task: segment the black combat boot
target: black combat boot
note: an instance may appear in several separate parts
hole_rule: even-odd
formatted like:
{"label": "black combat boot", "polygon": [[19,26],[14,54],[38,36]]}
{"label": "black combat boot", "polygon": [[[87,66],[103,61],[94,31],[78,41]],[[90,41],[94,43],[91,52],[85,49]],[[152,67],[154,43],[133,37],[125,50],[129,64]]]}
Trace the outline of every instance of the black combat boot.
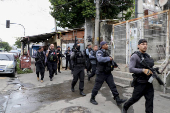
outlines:
{"label": "black combat boot", "polygon": [[96,102],[95,97],[91,97],[90,102],[95,105],[98,105],[97,100]]}
{"label": "black combat boot", "polygon": [[82,91],[80,91],[80,95],[85,96],[87,95]]}
{"label": "black combat boot", "polygon": [[71,90],[73,92],[75,92],[74,87],[72,85]]}
{"label": "black combat boot", "polygon": [[117,97],[115,97],[116,102],[118,106],[126,101],[126,99],[120,99],[118,95]]}
{"label": "black combat boot", "polygon": [[56,70],[55,75],[57,75],[57,71]]}
{"label": "black combat boot", "polygon": [[90,81],[90,77],[88,75],[88,81]]}
{"label": "black combat boot", "polygon": [[122,108],[122,113],[127,113],[127,111],[124,106],[124,104]]}
{"label": "black combat boot", "polygon": [[53,81],[53,78],[50,78],[50,81]]}

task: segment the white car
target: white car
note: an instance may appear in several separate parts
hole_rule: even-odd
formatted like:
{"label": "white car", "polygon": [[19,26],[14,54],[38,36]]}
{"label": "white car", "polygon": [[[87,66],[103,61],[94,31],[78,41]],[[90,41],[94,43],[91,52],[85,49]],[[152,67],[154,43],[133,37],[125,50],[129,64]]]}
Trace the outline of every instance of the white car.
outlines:
{"label": "white car", "polygon": [[15,78],[16,68],[16,63],[17,65],[16,60],[16,58],[15,60],[14,54],[10,53],[0,53],[0,75],[9,74],[11,74],[13,78],[14,76]]}

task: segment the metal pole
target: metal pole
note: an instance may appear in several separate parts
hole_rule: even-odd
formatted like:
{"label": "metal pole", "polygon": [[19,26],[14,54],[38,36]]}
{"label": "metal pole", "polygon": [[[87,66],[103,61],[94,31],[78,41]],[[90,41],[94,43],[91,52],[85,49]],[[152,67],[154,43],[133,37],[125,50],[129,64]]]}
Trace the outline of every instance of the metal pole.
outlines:
{"label": "metal pole", "polygon": [[29,47],[30,41],[28,36],[28,52],[27,50],[28,54],[29,58],[30,56],[30,48]]}
{"label": "metal pole", "polygon": [[129,55],[129,24],[127,20],[126,23],[126,67],[128,65],[130,60]]}
{"label": "metal pole", "polygon": [[95,24],[95,45],[99,45],[99,26],[100,16],[99,7],[100,9],[99,0],[96,0],[96,11]]}
{"label": "metal pole", "polygon": [[[170,18],[170,11],[168,11],[167,14],[167,31],[166,44],[166,63],[168,63],[169,57],[169,32]],[[164,83],[165,85],[164,89],[164,93],[166,93],[166,80],[168,68],[168,65],[166,69],[165,68],[164,79]]]}
{"label": "metal pole", "polygon": [[[122,9],[122,22],[123,20],[123,7]],[[121,6],[122,8],[122,4],[121,2]],[[123,3],[123,0],[122,1]]]}
{"label": "metal pole", "polygon": [[55,32],[57,32],[57,28],[56,19],[54,19],[55,28]]}
{"label": "metal pole", "polygon": [[137,16],[138,12],[138,0],[135,0],[135,18],[139,17]]}
{"label": "metal pole", "polygon": [[25,35],[25,27],[21,24],[14,23],[10,23],[10,24],[14,24],[22,26],[24,30],[24,37]]}
{"label": "metal pole", "polygon": [[112,30],[113,34],[111,35],[113,35],[112,46],[111,46],[113,51],[112,56],[113,60],[114,58],[114,57],[115,53],[114,55],[115,50],[114,45],[115,47],[114,42],[114,32],[115,28],[114,30],[114,25],[112,25]]}

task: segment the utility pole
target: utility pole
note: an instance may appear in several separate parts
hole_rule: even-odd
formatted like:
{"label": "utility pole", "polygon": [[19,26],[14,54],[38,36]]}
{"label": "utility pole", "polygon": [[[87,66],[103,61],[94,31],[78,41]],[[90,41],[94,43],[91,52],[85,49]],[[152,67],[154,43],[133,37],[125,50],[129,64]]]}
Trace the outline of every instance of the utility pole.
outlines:
{"label": "utility pole", "polygon": [[138,0],[135,0],[135,18],[139,17],[138,16]]}
{"label": "utility pole", "polygon": [[96,11],[95,24],[95,45],[99,45],[99,31],[100,33],[99,28],[100,14],[100,6],[99,1],[101,0],[96,0]]}

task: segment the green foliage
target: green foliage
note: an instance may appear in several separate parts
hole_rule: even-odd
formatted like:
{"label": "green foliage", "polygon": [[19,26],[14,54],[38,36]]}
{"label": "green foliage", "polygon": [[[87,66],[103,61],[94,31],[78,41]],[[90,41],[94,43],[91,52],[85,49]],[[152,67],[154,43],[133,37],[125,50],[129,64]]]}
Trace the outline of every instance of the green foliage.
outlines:
{"label": "green foliage", "polygon": [[[94,0],[49,0],[51,3],[51,15],[58,21],[57,26],[64,27],[74,28],[79,27],[85,22],[85,18],[95,18],[95,13],[96,9],[95,5]],[[133,0],[100,0],[100,19],[118,19],[117,15],[123,10],[125,11],[130,8],[133,7]],[[131,18],[131,12],[127,12],[129,13],[125,14],[125,18],[128,19],[130,16]],[[130,9],[129,11],[131,11]]]}
{"label": "green foliage", "polygon": [[16,40],[15,44],[13,44],[17,46],[17,48],[21,48],[21,41],[20,43],[21,38],[19,37],[17,37]]}
{"label": "green foliage", "polygon": [[8,42],[0,42],[0,48],[4,48],[6,51],[10,51],[12,48],[9,44]]}
{"label": "green foliage", "polygon": [[125,20],[133,19],[135,16],[135,12],[133,8],[129,8],[126,13],[123,14],[125,18]]}
{"label": "green foliage", "polygon": [[24,74],[28,73],[32,73],[34,72],[30,69],[21,70],[20,67],[20,61],[21,60],[17,59],[17,74]]}

